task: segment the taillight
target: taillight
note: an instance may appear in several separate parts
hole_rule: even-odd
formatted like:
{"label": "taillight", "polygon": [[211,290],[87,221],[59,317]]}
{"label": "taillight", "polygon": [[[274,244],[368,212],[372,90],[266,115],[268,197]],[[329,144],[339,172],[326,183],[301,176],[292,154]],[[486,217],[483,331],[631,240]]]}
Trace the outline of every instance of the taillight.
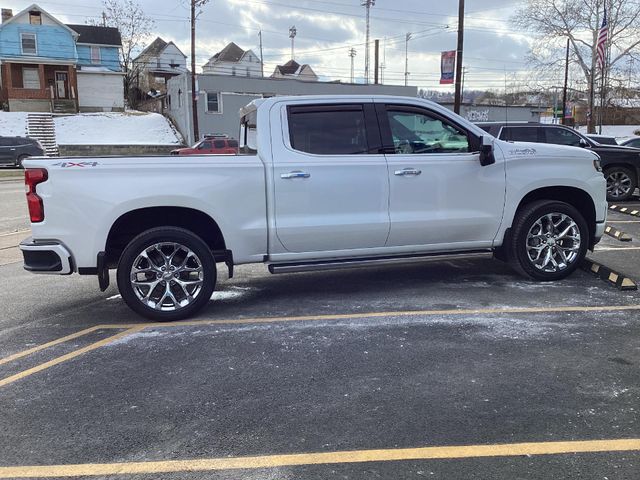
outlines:
{"label": "taillight", "polygon": [[32,223],[42,222],[44,219],[44,210],[42,198],[37,195],[36,190],[36,186],[48,179],[48,174],[46,169],[38,168],[40,169],[25,169],[25,180],[27,201],[30,217]]}

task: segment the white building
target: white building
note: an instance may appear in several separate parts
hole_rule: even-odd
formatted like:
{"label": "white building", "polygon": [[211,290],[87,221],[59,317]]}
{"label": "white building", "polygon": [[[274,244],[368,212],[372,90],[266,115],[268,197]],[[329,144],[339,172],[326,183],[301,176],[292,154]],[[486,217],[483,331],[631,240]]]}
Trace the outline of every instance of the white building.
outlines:
{"label": "white building", "polygon": [[203,74],[227,75],[249,77],[263,77],[262,64],[258,56],[251,50],[244,50],[233,42],[231,42],[219,52],[214,55],[203,67]]}
{"label": "white building", "polygon": [[145,93],[151,90],[164,93],[166,92],[166,83],[169,78],[182,74],[187,71],[186,62],[186,55],[171,41],[166,43],[162,38],[158,37],[138,55],[133,61],[133,67],[138,79],[137,84],[140,89]]}

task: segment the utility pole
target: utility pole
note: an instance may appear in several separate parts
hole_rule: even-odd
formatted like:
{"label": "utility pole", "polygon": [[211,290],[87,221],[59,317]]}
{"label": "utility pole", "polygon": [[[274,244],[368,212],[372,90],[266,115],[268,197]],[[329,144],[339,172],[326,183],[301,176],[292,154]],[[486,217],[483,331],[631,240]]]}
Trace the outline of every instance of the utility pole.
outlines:
{"label": "utility pole", "polygon": [[198,109],[197,105],[198,95],[196,88],[196,62],[195,49],[196,27],[196,0],[190,0],[191,16],[191,76],[192,118],[193,124],[194,142],[199,140]]}
{"label": "utility pole", "polygon": [[350,49],[348,54],[351,59],[350,78],[350,83],[354,84],[354,58],[356,55],[356,49],[352,47]]}
{"label": "utility pole", "polygon": [[408,45],[410,38],[411,40],[412,35],[411,33],[407,33],[405,39],[405,73],[404,71],[405,81],[403,85],[408,86],[408,78],[409,74],[408,67]]}
{"label": "utility pole", "polygon": [[380,66],[380,83],[383,84],[384,82],[384,71],[386,68],[386,38],[385,36],[383,43],[383,57],[382,62]]}
{"label": "utility pole", "polygon": [[458,36],[457,41],[457,48],[456,71],[455,84],[454,107],[454,112],[458,114],[460,113],[461,99],[461,83],[462,69],[463,55],[464,33],[464,0],[459,0]]}
{"label": "utility pole", "polygon": [[291,60],[295,60],[294,49],[294,40],[297,34],[297,30],[295,26],[296,25],[294,25],[290,27],[289,32],[289,37],[291,40]]}
{"label": "utility pole", "polygon": [[102,13],[102,26],[105,27],[107,26],[106,12],[104,10]]}
{"label": "utility pole", "polygon": [[259,46],[260,52],[261,72],[261,76],[264,77],[264,71],[263,52],[263,46],[262,33],[260,29],[259,34]]}
{"label": "utility pole", "polygon": [[567,38],[566,51],[565,68],[564,83],[563,90],[562,107],[562,111],[561,124],[565,125],[565,119],[567,104],[567,96],[568,80],[569,58],[569,52],[570,40],[571,39]]}
{"label": "utility pole", "polygon": [[374,40],[374,66],[375,64],[374,73],[374,84],[379,84],[379,39]]}
{"label": "utility pole", "polygon": [[365,52],[365,72],[364,70],[365,83],[368,84],[369,82],[370,58],[369,46],[370,36],[370,10],[375,4],[375,0],[361,0],[361,5],[365,7],[366,11],[366,29]]}

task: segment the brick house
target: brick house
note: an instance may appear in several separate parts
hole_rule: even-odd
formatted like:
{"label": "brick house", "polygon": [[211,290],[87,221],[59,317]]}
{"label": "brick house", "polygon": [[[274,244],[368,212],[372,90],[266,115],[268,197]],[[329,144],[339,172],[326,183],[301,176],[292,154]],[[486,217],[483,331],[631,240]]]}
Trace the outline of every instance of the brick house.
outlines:
{"label": "brick house", "polygon": [[[0,100],[10,111],[62,111],[67,112],[124,109],[122,74],[117,60],[121,43],[118,30],[102,27],[65,25],[35,3],[14,16],[11,9],[2,9],[2,21],[0,29]],[[109,36],[111,45],[104,45],[96,41],[98,31]],[[108,103],[98,97],[105,91],[109,92]],[[103,75],[87,76],[92,71],[102,70]],[[103,80],[108,73],[112,73],[116,77]]]}

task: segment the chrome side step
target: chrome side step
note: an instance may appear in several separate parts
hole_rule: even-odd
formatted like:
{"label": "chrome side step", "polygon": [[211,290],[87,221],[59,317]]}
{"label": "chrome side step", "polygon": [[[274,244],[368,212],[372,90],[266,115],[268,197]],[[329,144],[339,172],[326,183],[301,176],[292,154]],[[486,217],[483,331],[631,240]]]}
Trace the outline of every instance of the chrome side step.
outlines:
{"label": "chrome side step", "polygon": [[353,258],[342,260],[333,260],[310,262],[292,263],[270,264],[268,268],[271,274],[318,271],[346,269],[382,265],[402,264],[407,263],[452,260],[472,258],[492,258],[493,254],[492,250],[482,250],[468,251],[457,253],[440,253],[413,255],[359,258]]}

